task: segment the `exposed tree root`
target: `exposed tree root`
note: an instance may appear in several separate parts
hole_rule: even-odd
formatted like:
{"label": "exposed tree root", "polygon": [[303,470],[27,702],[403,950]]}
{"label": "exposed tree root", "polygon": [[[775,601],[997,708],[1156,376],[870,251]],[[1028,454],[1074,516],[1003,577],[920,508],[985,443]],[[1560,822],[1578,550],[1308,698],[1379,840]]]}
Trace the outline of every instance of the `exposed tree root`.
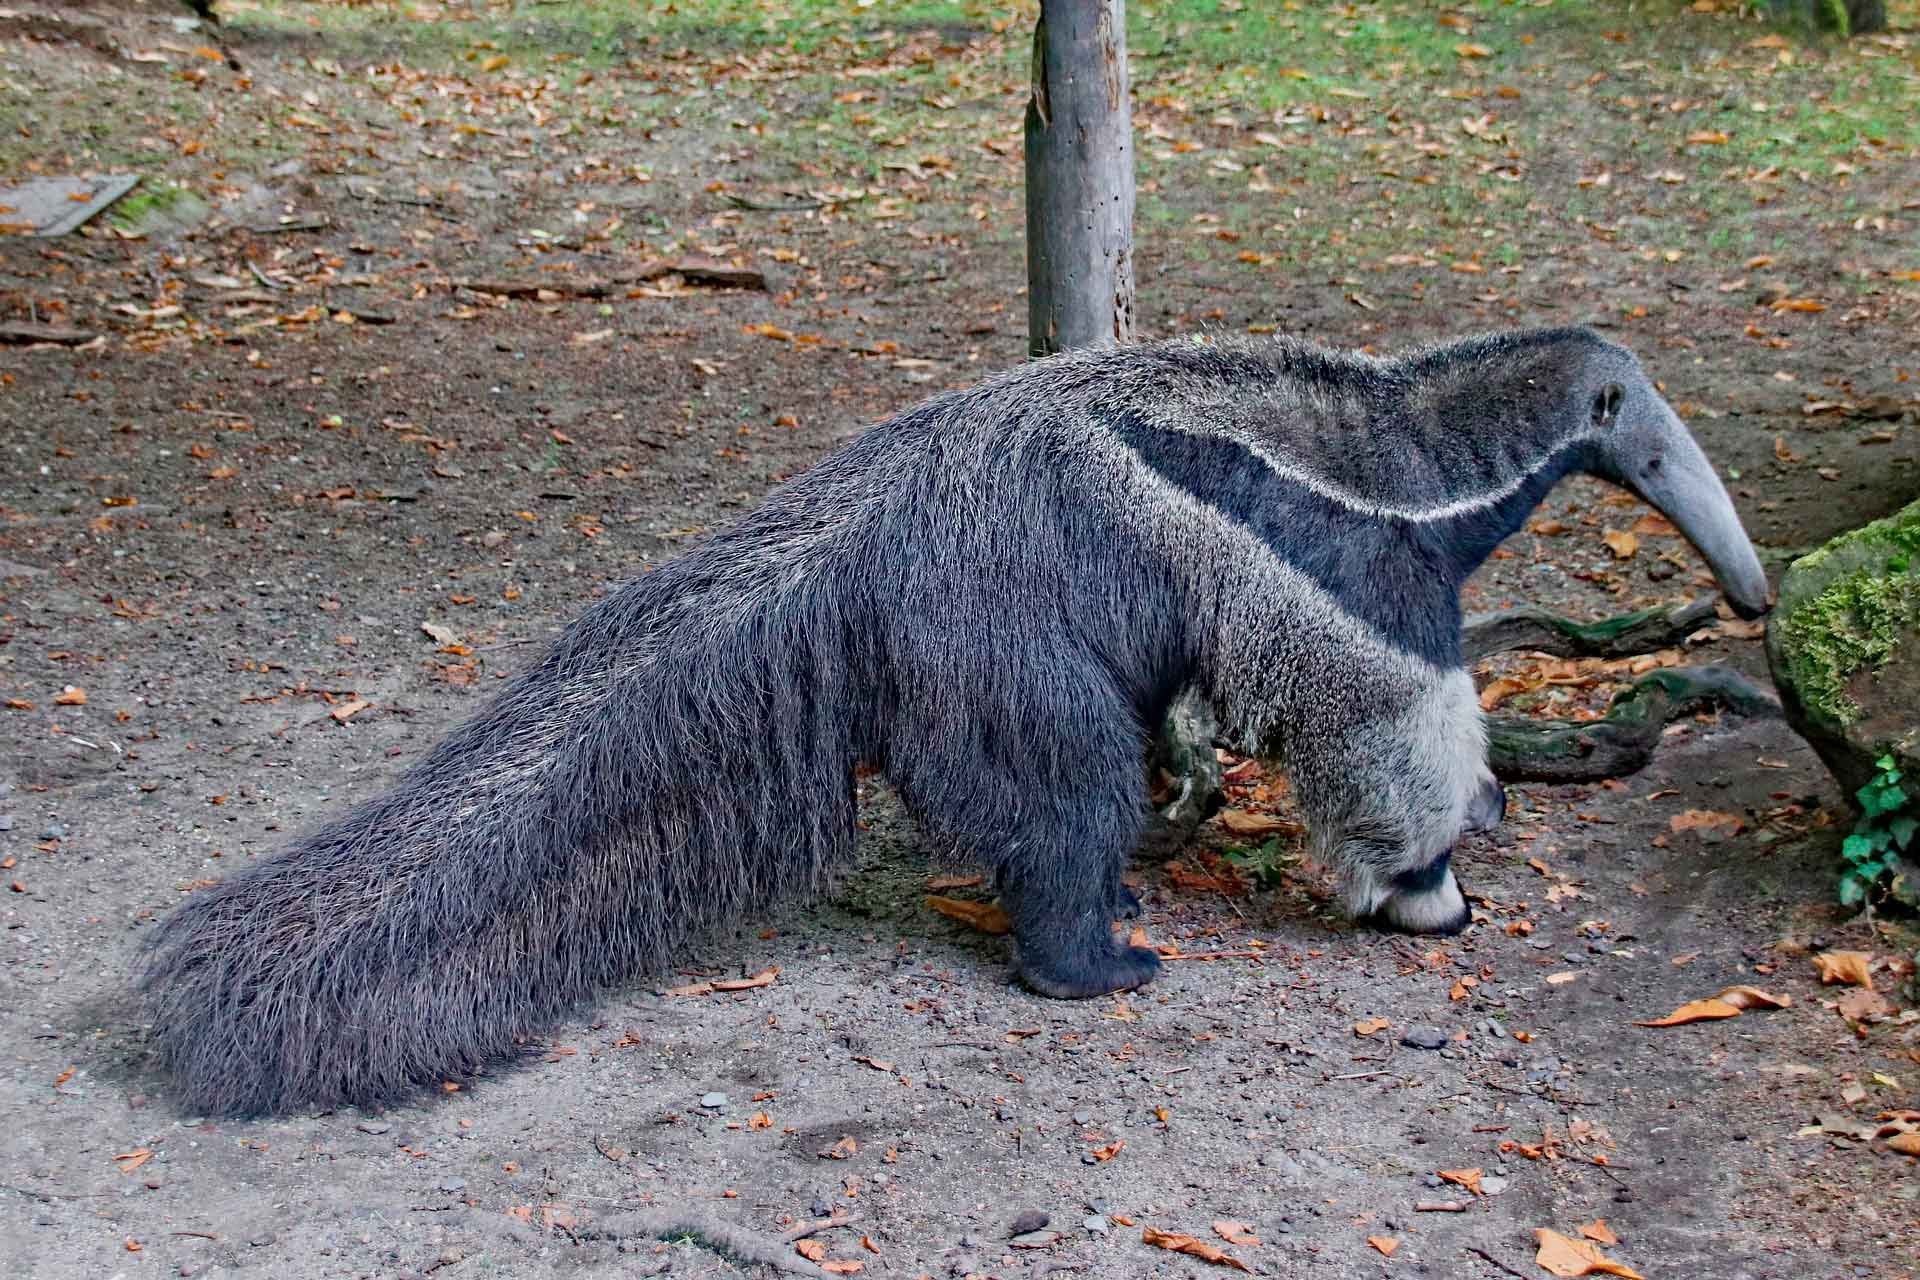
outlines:
{"label": "exposed tree root", "polygon": [[1530,606],[1470,617],[1465,624],[1463,637],[1466,659],[1471,662],[1495,653],[1525,650],[1565,657],[1621,658],[1677,646],[1716,616],[1714,601],[1705,598],[1669,609],[1650,609],[1583,624]]}
{"label": "exposed tree root", "polygon": [[1538,720],[1512,716],[1488,717],[1489,766],[1502,781],[1590,782],[1637,772],[1649,762],[1668,722],[1700,710],[1714,707],[1749,717],[1779,717],[1780,704],[1737,672],[1721,666],[1656,669],[1614,698],[1605,717],[1594,721]]}

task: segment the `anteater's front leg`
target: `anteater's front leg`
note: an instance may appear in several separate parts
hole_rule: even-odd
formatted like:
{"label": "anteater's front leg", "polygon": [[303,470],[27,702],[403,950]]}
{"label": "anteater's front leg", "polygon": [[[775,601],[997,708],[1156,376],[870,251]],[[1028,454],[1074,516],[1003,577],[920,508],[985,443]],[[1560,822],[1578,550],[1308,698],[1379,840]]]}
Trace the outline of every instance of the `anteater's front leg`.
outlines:
{"label": "anteater's front leg", "polygon": [[1338,735],[1315,736],[1295,749],[1295,780],[1312,827],[1316,849],[1337,867],[1346,903],[1357,920],[1415,933],[1455,933],[1470,923],[1470,913],[1451,864],[1453,846],[1463,831],[1497,822],[1505,797],[1486,770],[1484,731],[1471,680],[1464,671],[1454,671],[1391,701],[1378,702],[1374,713]]}

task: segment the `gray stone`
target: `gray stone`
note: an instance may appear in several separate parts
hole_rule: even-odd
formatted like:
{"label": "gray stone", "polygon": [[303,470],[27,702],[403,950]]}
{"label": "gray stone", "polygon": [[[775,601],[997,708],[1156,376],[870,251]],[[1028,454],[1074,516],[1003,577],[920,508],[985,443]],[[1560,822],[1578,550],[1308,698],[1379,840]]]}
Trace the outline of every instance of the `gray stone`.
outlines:
{"label": "gray stone", "polygon": [[1037,1232],[1045,1228],[1050,1220],[1050,1215],[1045,1212],[1036,1210],[1028,1210],[1018,1215],[1011,1223],[1007,1231],[1010,1236],[1021,1236]]}
{"label": "gray stone", "polygon": [[382,1120],[374,1120],[370,1119],[357,1122],[356,1127],[359,1131],[372,1135],[380,1135],[388,1133],[392,1127],[390,1123]]}
{"label": "gray stone", "polygon": [[722,1092],[709,1092],[700,1099],[699,1105],[704,1109],[715,1110],[725,1108],[728,1104],[728,1095]]}
{"label": "gray stone", "polygon": [[1509,1182],[1507,1178],[1496,1175],[1488,1175],[1481,1179],[1480,1186],[1483,1193],[1489,1196],[1493,1196],[1501,1194],[1508,1189]]}
{"label": "gray stone", "polygon": [[1439,1050],[1447,1044],[1448,1040],[1446,1033],[1435,1027],[1424,1025],[1417,1025],[1409,1028],[1399,1041],[1403,1046],[1426,1050]]}
{"label": "gray stone", "polygon": [[1106,1235],[1110,1230],[1111,1225],[1107,1216],[1103,1214],[1092,1214],[1083,1219],[1083,1229],[1095,1235]]}
{"label": "gray stone", "polygon": [[442,1192],[455,1193],[464,1190],[466,1186],[465,1180],[461,1177],[453,1176],[444,1179],[437,1185]]}

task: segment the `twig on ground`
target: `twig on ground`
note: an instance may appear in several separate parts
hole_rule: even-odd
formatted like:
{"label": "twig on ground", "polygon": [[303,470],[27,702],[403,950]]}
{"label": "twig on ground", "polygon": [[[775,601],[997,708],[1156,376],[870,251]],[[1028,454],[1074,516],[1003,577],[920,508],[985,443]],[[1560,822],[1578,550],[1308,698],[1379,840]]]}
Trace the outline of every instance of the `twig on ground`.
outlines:
{"label": "twig on ground", "polygon": [[1463,1201],[1448,1201],[1444,1202],[1424,1201],[1414,1204],[1414,1211],[1422,1213],[1432,1212],[1459,1213],[1467,1211],[1469,1204]]}
{"label": "twig on ground", "polygon": [[1474,1246],[1465,1246],[1466,1251],[1475,1254],[1503,1272],[1520,1280],[1533,1280],[1525,1273],[1517,1270],[1498,1259],[1484,1249]]}
{"label": "twig on ground", "polygon": [[785,1236],[771,1239],[714,1217],[692,1206],[634,1211],[611,1216],[582,1228],[581,1235],[598,1238],[645,1237],[668,1239],[689,1235],[714,1249],[745,1261],[764,1265],[786,1274],[819,1277],[831,1274],[793,1252],[790,1241]]}

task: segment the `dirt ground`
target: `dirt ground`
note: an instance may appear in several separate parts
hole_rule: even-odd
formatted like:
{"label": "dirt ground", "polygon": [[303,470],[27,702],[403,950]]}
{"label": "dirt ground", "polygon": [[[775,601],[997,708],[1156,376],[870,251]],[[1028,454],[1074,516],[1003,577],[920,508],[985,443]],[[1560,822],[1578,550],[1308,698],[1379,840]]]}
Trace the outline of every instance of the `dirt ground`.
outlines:
{"label": "dirt ground", "polygon": [[[769,1239],[831,1211],[853,1218],[812,1238],[868,1276],[1213,1276],[1224,1267],[1143,1244],[1143,1227],[1200,1236],[1264,1275],[1536,1277],[1534,1229],[1610,1225],[1609,1255],[1649,1278],[1912,1277],[1920,1251],[1920,1163],[1835,1131],[1920,1102],[1920,1022],[1907,1006],[1853,1028],[1817,984],[1809,950],[1849,946],[1889,960],[1877,982],[1890,996],[1911,928],[1841,915],[1831,902],[1842,800],[1810,751],[1778,721],[1683,721],[1645,772],[1608,786],[1516,786],[1508,822],[1457,859],[1484,920],[1455,940],[1390,938],[1341,921],[1315,868],[1290,863],[1276,887],[1228,896],[1154,863],[1136,868],[1152,939],[1183,952],[1145,992],[1068,1005],[1011,986],[1003,943],[932,914],[913,827],[875,786],[859,866],[834,900],[739,925],[666,973],[586,1008],[518,1063],[401,1109],[230,1123],[181,1114],[152,1071],[126,978],[143,938],[181,897],[383,786],[608,584],[675,553],[883,415],[1025,356],[1017,151],[969,145],[958,178],[918,159],[863,193],[728,116],[747,96],[805,118],[777,66],[646,41],[603,80],[735,86],[673,126],[613,133],[591,166],[558,159],[587,126],[527,91],[474,134],[412,139],[365,94],[390,52],[376,25],[339,31],[237,9],[232,40],[248,76],[202,124],[231,157],[195,156],[145,97],[231,76],[156,6],[83,7],[0,20],[14,157],[66,172],[114,129],[160,131],[155,163],[212,195],[212,214],[178,233],[0,239],[0,318],[93,329],[91,344],[0,349],[0,960],[0,1269],[7,1275],[537,1276],[774,1274],[686,1237],[597,1239],[594,1225],[639,1208],[686,1210]],[[1747,244],[1675,273],[1553,216],[1518,220],[1519,268],[1453,272],[1440,251],[1357,250],[1349,270],[1287,265],[1285,239],[1218,238],[1239,208],[1148,164],[1138,271],[1146,331],[1278,329],[1377,349],[1497,325],[1592,321],[1640,351],[1725,472],[1769,566],[1920,493],[1920,299],[1914,154],[1896,147],[1839,195],[1817,183],[1765,210],[1788,293],[1769,293]],[[1469,609],[1526,600],[1587,617],[1708,591],[1697,557],[1652,525],[1625,559],[1601,540],[1644,514],[1597,484],[1570,483],[1473,583]],[[1019,59],[987,21],[900,31],[874,65]],[[690,253],[764,267],[769,290],[713,289],[670,277],[583,298],[579,283]],[[1633,1025],[1740,982],[1792,997],[1791,1008],[1664,1030]],[[88,140],[54,117],[105,84],[129,106]],[[1703,634],[1689,656],[1765,675],[1758,640]],[[665,989],[774,967],[771,986],[699,996]],[[460,281],[540,282],[549,293],[511,300]],[[1818,313],[1770,304],[1820,291],[1839,299]],[[1259,1244],[1227,1244],[1217,1220],[1244,1222]],[[610,216],[652,229],[642,238],[601,235]],[[538,6],[494,14],[540,35]],[[1480,1170],[1478,1195],[1438,1171]],[[421,80],[423,112],[452,81]],[[1253,275],[1242,250],[1281,259]],[[260,143],[250,110],[282,130]]]}

